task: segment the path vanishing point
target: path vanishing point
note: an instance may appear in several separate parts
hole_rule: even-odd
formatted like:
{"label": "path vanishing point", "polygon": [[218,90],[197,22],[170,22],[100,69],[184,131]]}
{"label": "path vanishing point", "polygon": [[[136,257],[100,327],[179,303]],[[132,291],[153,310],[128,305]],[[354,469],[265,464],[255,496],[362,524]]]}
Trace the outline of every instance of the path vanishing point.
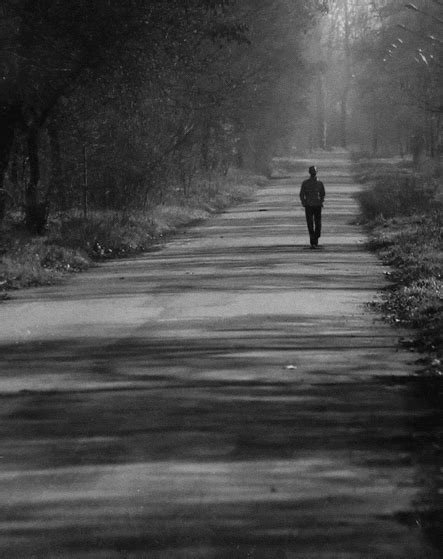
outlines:
{"label": "path vanishing point", "polygon": [[399,333],[365,307],[386,284],[381,263],[364,248],[364,234],[353,222],[357,209],[353,196],[358,188],[350,176],[350,163],[338,153],[315,161],[327,190],[322,251],[307,250],[308,236],[297,193],[311,161],[301,162],[300,170],[259,190],[254,200],[232,209],[184,233],[143,257],[107,263],[70,279],[66,285],[22,291],[0,307],[0,557],[6,558],[293,559],[433,559],[439,556],[435,516],[441,508],[441,472],[431,445],[439,414],[416,372],[416,355],[398,346]]}

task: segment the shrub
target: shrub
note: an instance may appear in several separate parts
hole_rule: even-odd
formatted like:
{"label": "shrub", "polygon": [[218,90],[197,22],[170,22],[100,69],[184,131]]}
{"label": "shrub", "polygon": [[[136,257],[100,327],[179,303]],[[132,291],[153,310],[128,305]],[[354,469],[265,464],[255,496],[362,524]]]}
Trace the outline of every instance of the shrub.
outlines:
{"label": "shrub", "polygon": [[385,219],[397,216],[409,216],[419,212],[429,211],[433,207],[434,199],[434,190],[433,185],[428,181],[420,181],[418,177],[407,175],[400,172],[395,175],[391,175],[383,178],[377,178],[375,182],[357,194],[363,216],[368,221],[381,217]]}
{"label": "shrub", "polygon": [[370,248],[378,251],[386,263],[396,268],[395,279],[403,283],[407,283],[419,279],[434,277],[439,278],[442,272],[443,263],[442,242],[443,238],[442,213],[435,211],[428,214],[423,214],[409,217],[397,218],[383,221],[372,224],[372,232],[369,244]]}
{"label": "shrub", "polygon": [[443,300],[442,296],[443,284],[442,280],[431,278],[414,281],[393,291],[386,299],[382,307],[388,316],[396,322],[402,323],[418,330],[417,340],[419,344],[433,351],[440,350],[443,343]]}
{"label": "shrub", "polygon": [[31,238],[24,244],[15,243],[13,249],[3,256],[0,265],[0,276],[5,287],[16,288],[51,284],[60,279],[64,272],[70,272],[79,271],[88,267],[89,262],[85,255],[75,250],[51,244],[40,238]]}
{"label": "shrub", "polygon": [[75,249],[83,250],[92,258],[96,257],[126,255],[146,249],[152,242],[155,227],[151,219],[141,214],[133,215],[127,215],[112,211],[93,212],[87,219],[73,215],[62,216],[48,236],[54,242]]}
{"label": "shrub", "polygon": [[[381,256],[386,264],[392,267],[393,271],[388,273],[388,277],[394,282],[393,288],[386,291],[384,300],[380,307],[383,313],[394,322],[416,329],[414,345],[440,357],[442,347],[443,317],[442,283],[443,271],[443,234],[441,204],[435,198],[437,181],[435,176],[427,176],[414,174],[409,166],[403,163],[399,165],[386,165],[381,169],[379,163],[366,161],[355,166],[357,179],[370,182],[369,186],[358,195],[363,217],[368,227],[370,234],[369,246]],[[431,368],[435,373],[440,371],[439,365]],[[440,358],[433,361],[440,364]]]}
{"label": "shrub", "polygon": [[63,213],[50,219],[46,237],[32,237],[24,228],[19,216],[8,216],[8,222],[3,224],[2,235],[0,239],[0,292],[7,289],[51,284],[61,279],[66,272],[79,271],[89,266],[91,259],[113,258],[142,252],[148,249],[155,241],[168,235],[180,228],[194,223],[207,217],[212,213],[251,196],[254,186],[258,181],[258,177],[238,172],[231,172],[227,178],[195,182],[192,189],[187,195],[176,193],[168,204],[155,206],[148,212],[127,212],[109,211],[91,212],[86,219],[77,212]]}

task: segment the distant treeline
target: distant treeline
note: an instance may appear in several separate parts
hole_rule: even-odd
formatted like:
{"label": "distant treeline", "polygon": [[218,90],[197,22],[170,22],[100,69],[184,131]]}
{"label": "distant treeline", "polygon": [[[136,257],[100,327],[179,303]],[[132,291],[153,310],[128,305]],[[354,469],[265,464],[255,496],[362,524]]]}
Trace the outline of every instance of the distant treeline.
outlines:
{"label": "distant treeline", "polygon": [[442,1],[438,0],[415,0],[412,4],[401,0],[373,0],[369,2],[358,0],[330,0],[328,14],[318,19],[317,23],[307,35],[305,53],[305,59],[311,71],[310,81],[309,109],[299,128],[297,144],[301,143],[309,130],[310,146],[327,148],[339,145],[365,151],[369,154],[413,154],[416,164],[422,163],[424,158],[435,158],[442,154],[442,58],[443,36]]}

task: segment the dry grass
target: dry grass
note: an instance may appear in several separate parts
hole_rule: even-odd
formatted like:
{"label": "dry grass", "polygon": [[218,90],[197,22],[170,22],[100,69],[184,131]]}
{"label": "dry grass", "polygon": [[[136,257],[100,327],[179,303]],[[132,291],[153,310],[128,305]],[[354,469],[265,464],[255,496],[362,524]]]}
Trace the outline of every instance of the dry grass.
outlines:
{"label": "dry grass", "polygon": [[379,306],[387,318],[393,322],[414,329],[413,346],[428,353],[428,370],[441,375],[442,370],[443,326],[443,220],[441,203],[437,199],[438,191],[435,185],[438,180],[438,174],[420,178],[407,164],[397,162],[392,164],[384,162],[380,169],[380,162],[367,160],[356,165],[355,169],[358,180],[366,182],[366,189],[359,198],[363,221],[367,226],[370,237],[369,246],[378,253],[385,263],[393,268],[389,276],[392,281],[392,288],[386,291],[383,303]]}
{"label": "dry grass", "polygon": [[81,271],[97,260],[121,257],[146,251],[154,243],[223,209],[251,197],[259,177],[232,172],[228,177],[221,179],[196,181],[187,196],[177,193],[164,204],[154,207],[146,213],[106,211],[91,212],[86,219],[77,212],[70,212],[51,217],[46,235],[42,237],[33,237],[25,232],[20,216],[9,216],[2,225],[0,245],[0,299],[5,297],[6,290],[56,283],[69,273]]}

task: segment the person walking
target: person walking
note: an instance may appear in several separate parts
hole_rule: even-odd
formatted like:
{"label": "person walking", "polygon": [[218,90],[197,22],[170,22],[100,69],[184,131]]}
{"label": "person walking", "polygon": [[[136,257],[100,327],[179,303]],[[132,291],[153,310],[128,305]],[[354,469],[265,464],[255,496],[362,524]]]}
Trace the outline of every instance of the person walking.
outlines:
{"label": "person walking", "polygon": [[318,248],[318,240],[321,235],[321,216],[325,195],[324,183],[317,179],[317,168],[312,165],[309,169],[310,178],[303,181],[300,191],[300,199],[302,204],[305,209],[306,220],[310,239],[310,245],[312,249]]}

